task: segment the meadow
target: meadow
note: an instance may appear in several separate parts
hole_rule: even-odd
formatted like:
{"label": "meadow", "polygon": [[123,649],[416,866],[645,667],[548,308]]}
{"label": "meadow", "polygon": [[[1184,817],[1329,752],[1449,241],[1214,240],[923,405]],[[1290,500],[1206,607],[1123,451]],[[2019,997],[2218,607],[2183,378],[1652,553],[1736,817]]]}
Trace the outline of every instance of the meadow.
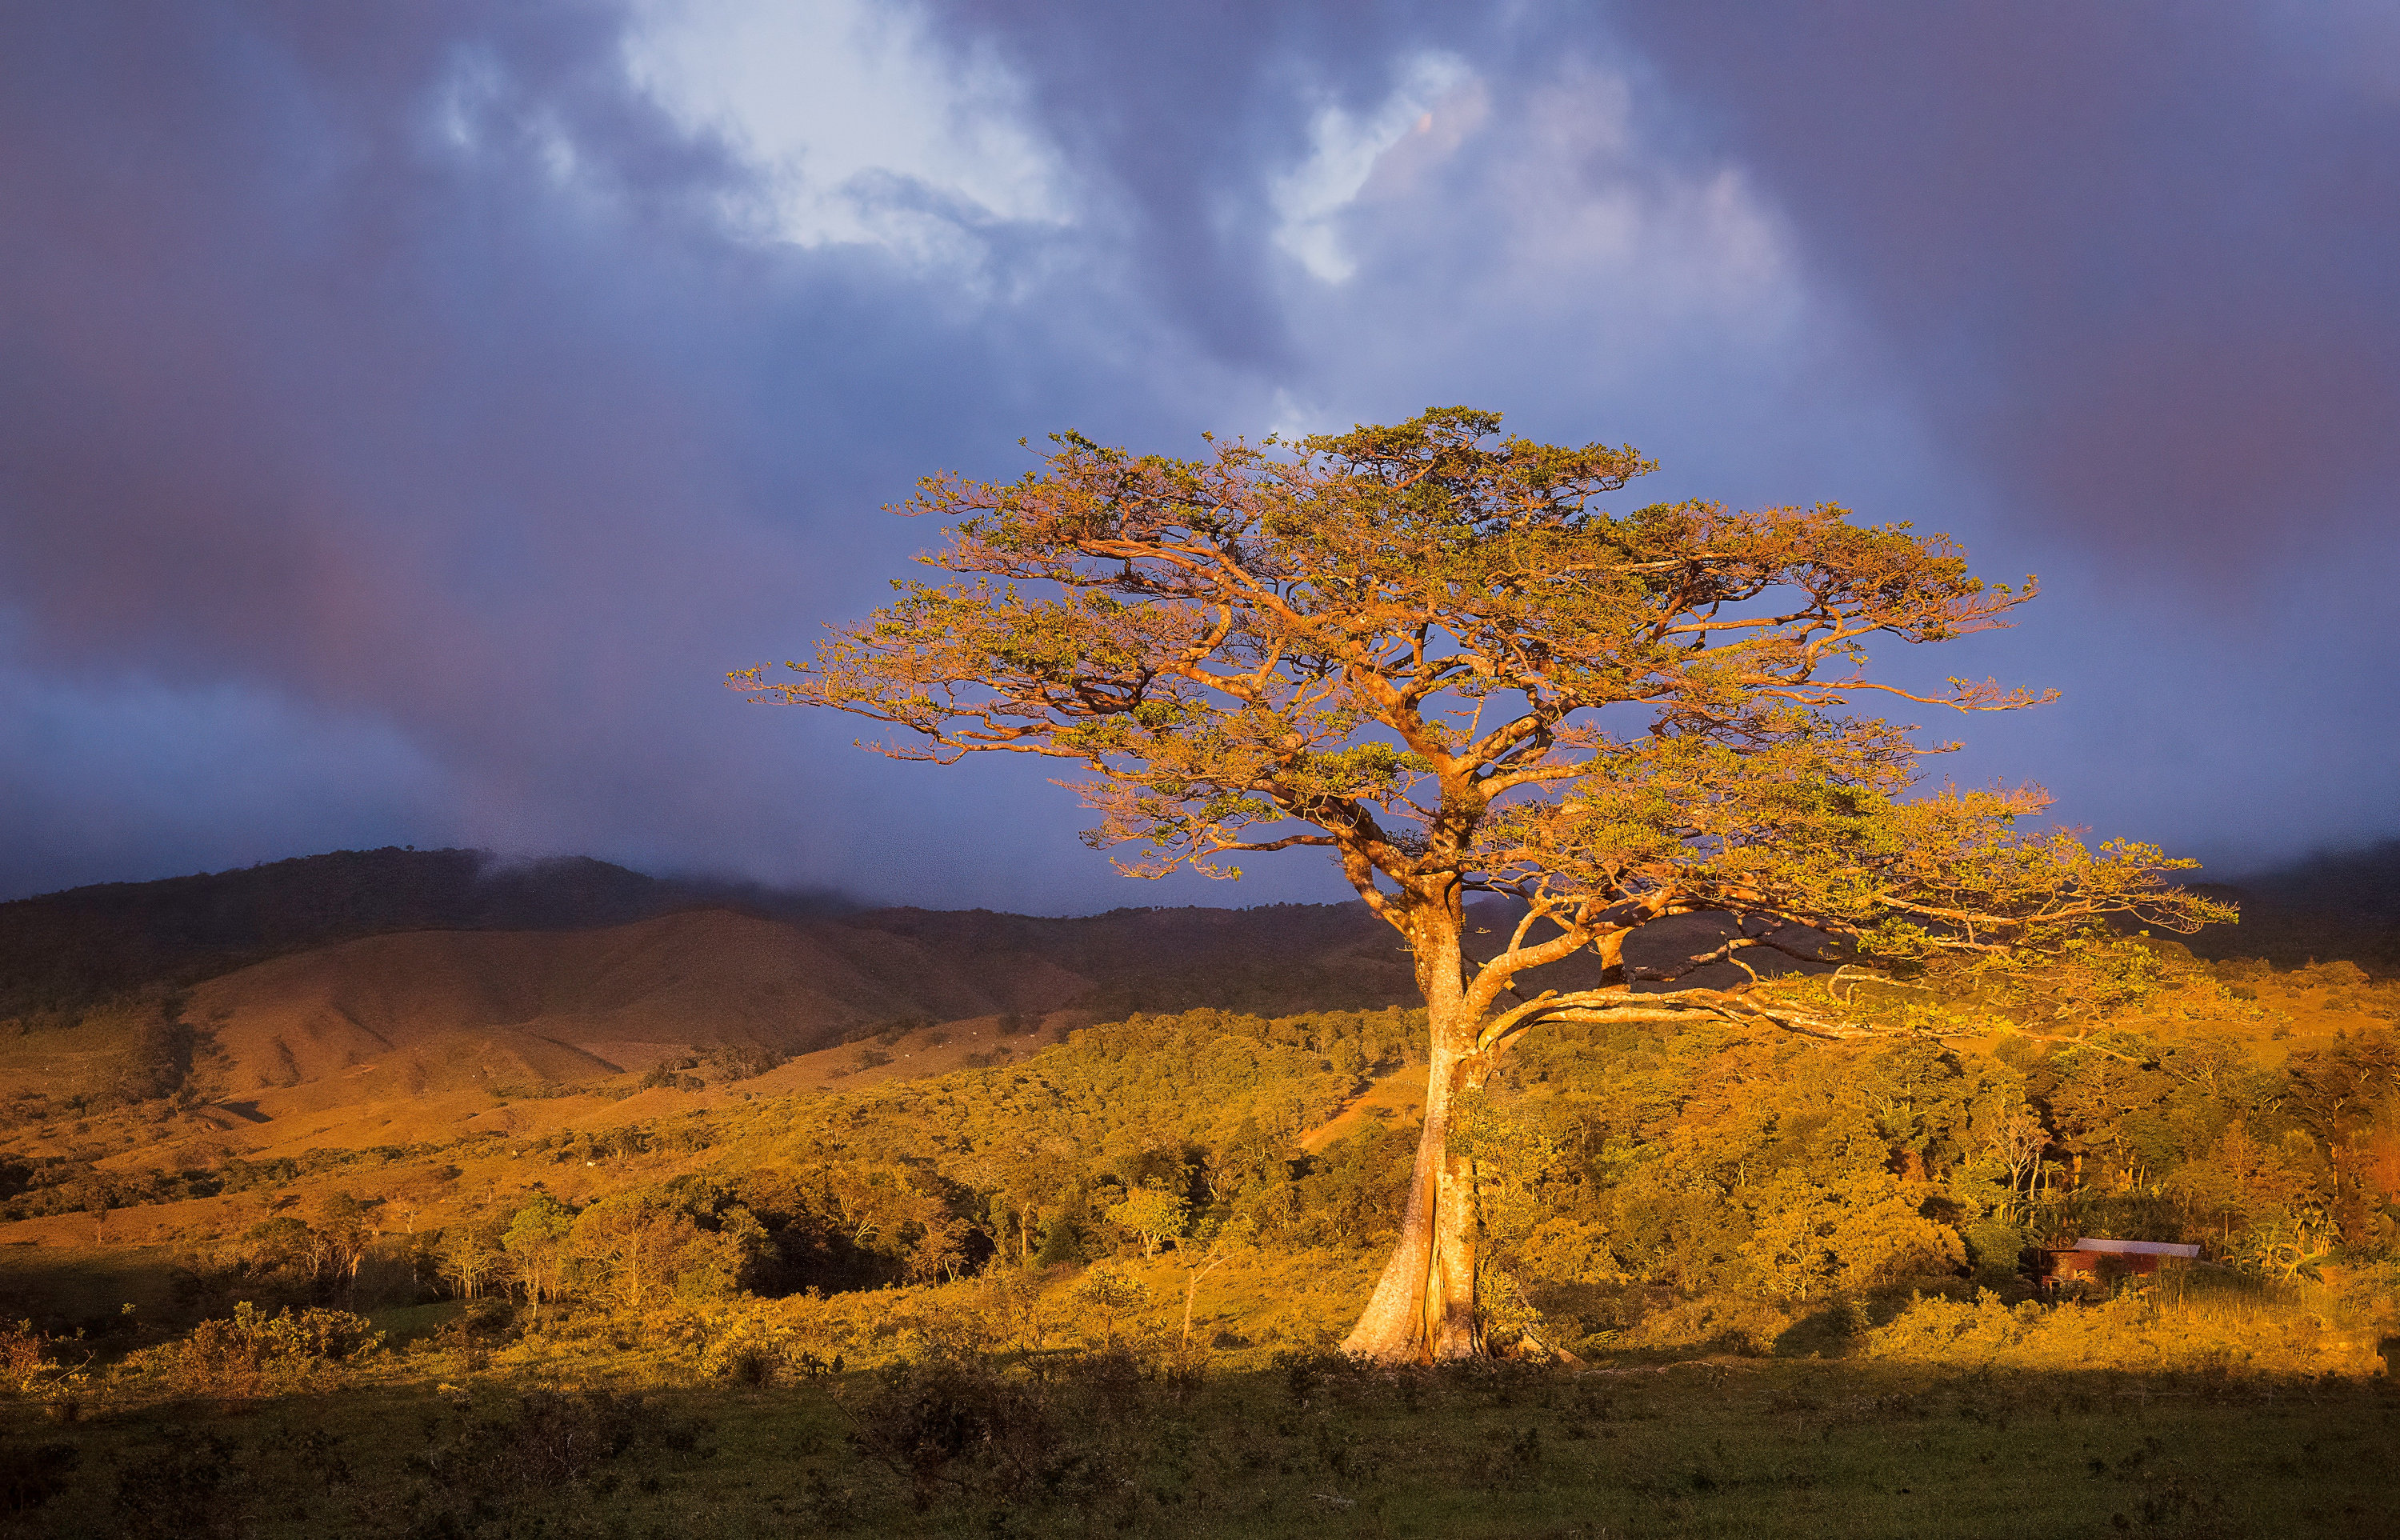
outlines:
{"label": "meadow", "polygon": [[2088,1531],[2184,1536],[2393,1533],[2390,1471],[2400,1450],[2400,1403],[2386,1379],[2352,1373],[2139,1372],[1715,1355],[1574,1367],[1499,1361],[1444,1370],[1365,1370],[1330,1353],[1295,1350],[1197,1362],[1122,1346],[992,1355],[956,1342],[917,1342],[880,1369],[779,1368],[714,1378],[659,1344],[595,1354],[464,1353],[436,1334],[353,1370],[340,1389],[232,1397],[169,1396],[65,1424],[20,1412],[11,1430],[8,1486],[23,1533],[149,1535],[701,1535],[875,1534],[2016,1536]]}

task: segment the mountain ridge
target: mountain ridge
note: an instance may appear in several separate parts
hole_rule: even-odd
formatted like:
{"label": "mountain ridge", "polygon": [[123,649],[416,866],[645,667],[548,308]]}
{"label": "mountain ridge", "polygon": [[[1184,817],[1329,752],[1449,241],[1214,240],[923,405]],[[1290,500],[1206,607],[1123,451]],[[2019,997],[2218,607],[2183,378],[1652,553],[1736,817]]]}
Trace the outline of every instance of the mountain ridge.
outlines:
{"label": "mountain ridge", "polygon": [[320,853],[240,868],[140,882],[100,883],[0,904],[0,1020],[69,1014],[128,989],[183,987],[252,963],[360,937],[414,930],[566,930],[595,928],[701,907],[729,907],[770,917],[819,916],[854,910],[856,904],[829,891],[784,891],[724,880],[656,878],[587,856],[511,862],[486,851],[385,848]]}

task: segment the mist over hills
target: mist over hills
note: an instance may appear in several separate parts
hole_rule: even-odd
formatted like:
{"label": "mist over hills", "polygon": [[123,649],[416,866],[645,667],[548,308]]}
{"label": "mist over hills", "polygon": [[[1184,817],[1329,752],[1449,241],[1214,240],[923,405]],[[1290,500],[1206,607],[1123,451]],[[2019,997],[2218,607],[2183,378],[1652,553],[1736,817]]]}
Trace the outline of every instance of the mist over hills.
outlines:
{"label": "mist over hills", "polygon": [[240,869],[143,882],[95,885],[0,904],[0,1018],[73,1010],[126,989],[150,985],[184,986],[250,963],[351,939],[402,931],[571,930],[622,924],[682,910],[719,906],[770,919],[837,914],[856,906],[838,894],[699,879],[656,878],[581,856],[512,864],[487,852],[451,849],[422,852],[388,847],[299,857]]}
{"label": "mist over hills", "polygon": [[2243,909],[2238,925],[2208,927],[2190,940],[2194,951],[2208,958],[2257,957],[2288,969],[2312,961],[2350,961],[2377,976],[2400,976],[2400,838],[2351,851],[2325,852],[2220,884],[2194,884],[2204,891],[2233,899]]}

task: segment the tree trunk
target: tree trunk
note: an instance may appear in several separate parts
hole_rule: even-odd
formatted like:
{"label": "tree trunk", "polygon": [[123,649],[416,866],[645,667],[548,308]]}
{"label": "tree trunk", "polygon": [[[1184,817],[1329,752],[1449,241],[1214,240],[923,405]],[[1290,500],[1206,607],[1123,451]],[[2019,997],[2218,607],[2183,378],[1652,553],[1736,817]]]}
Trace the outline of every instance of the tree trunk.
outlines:
{"label": "tree trunk", "polygon": [[1478,1023],[1468,1018],[1461,1001],[1459,924],[1420,921],[1411,937],[1428,1006],[1430,1044],[1424,1124],[1398,1240],[1370,1302],[1342,1347],[1344,1352],[1386,1363],[1425,1362],[1477,1356],[1484,1349],[1476,1308],[1477,1245],[1480,1222],[1470,1162],[1448,1148],[1448,1118],[1453,1095],[1468,1084]]}

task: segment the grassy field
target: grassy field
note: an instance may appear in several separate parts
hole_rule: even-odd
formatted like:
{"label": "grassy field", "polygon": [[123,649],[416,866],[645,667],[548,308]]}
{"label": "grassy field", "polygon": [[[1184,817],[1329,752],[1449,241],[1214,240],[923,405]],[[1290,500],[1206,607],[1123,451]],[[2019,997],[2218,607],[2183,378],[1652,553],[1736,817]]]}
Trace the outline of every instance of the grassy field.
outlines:
{"label": "grassy field", "polygon": [[1312,1356],[1198,1380],[1137,1372],[1129,1360],[1098,1356],[825,1375],[785,1387],[552,1393],[486,1376],[232,1403],[175,1402],[63,1425],[20,1407],[8,1427],[10,1495],[18,1504],[47,1480],[59,1490],[11,1520],[14,1533],[71,1535],[594,1535],[989,1534],[2010,1537],[2116,1533],[2189,1536],[2399,1534],[2400,1400],[2382,1379],[2281,1380],[1992,1372],[1952,1376],[1868,1365],[1711,1358],[1610,1370],[1489,1365],[1450,1371],[1363,1372]]}

